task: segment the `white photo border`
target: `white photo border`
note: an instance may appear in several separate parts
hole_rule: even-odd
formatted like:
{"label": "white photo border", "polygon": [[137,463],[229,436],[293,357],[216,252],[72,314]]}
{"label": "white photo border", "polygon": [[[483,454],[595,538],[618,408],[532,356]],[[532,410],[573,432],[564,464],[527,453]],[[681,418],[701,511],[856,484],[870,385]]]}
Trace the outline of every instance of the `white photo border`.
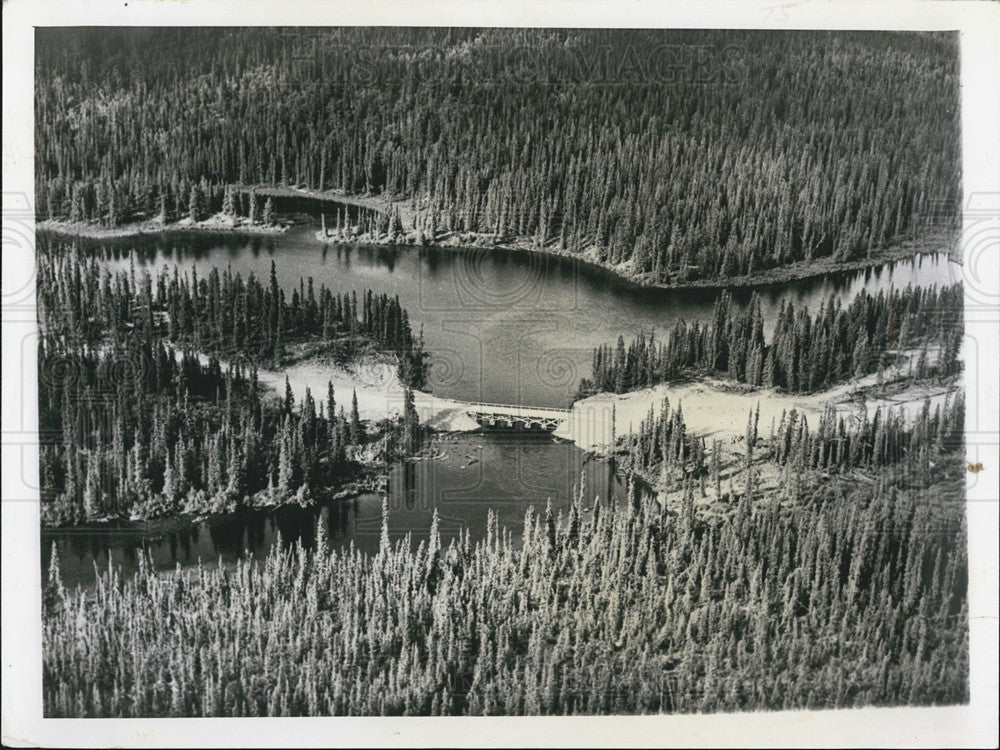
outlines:
{"label": "white photo border", "polygon": [[968,488],[970,587],[971,702],[968,706],[629,717],[210,719],[44,719],[41,696],[41,611],[35,351],[33,136],[34,26],[384,26],[953,30],[961,34],[964,229],[974,224],[997,240],[1000,218],[1000,3],[977,1],[903,0],[778,2],[774,0],[701,2],[549,0],[545,3],[453,0],[372,0],[366,3],[322,3],[308,0],[75,0],[5,0],[3,8],[3,71],[2,424],[2,742],[9,746],[109,747],[432,746],[772,746],[996,746],[998,693],[998,475],[1000,471],[1000,390],[1000,243],[964,247],[966,288],[976,290],[978,304],[966,313],[966,335],[975,337],[976,360],[966,362],[968,453],[986,468]]}

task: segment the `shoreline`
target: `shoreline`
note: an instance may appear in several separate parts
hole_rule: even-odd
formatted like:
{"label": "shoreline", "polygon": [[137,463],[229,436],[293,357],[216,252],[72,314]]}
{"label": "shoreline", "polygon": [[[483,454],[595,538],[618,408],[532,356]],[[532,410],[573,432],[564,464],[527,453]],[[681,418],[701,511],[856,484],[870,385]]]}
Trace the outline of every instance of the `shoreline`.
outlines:
{"label": "shoreline", "polygon": [[[57,526],[40,524],[41,533],[56,534],[79,531],[106,530],[110,532],[162,534],[189,528],[203,522],[251,514],[264,514],[288,508],[312,507],[354,500],[362,495],[382,491],[380,486],[368,487],[365,479],[357,479],[346,484],[328,497],[315,500],[309,505],[302,506],[294,502],[271,504],[247,504],[228,511],[192,513],[182,511],[172,515],[149,518],[123,518],[109,517],[91,520],[81,524],[61,525]],[[379,476],[373,484],[381,485],[381,477]]]}
{"label": "shoreline", "polygon": [[[430,239],[422,238],[422,232],[414,228],[394,235],[365,233],[348,235],[339,230],[341,235],[322,235],[322,230],[315,231],[316,240],[326,244],[391,245],[449,249],[492,250],[530,253],[570,259],[607,272],[640,288],[661,290],[747,288],[787,283],[842,273],[848,273],[925,255],[944,254],[954,261],[952,250],[958,234],[939,229],[929,231],[926,238],[903,240],[891,247],[878,249],[869,257],[848,261],[837,262],[828,257],[792,263],[749,276],[728,277],[723,279],[699,279],[688,281],[655,282],[631,271],[631,263],[612,264],[596,257],[596,247],[591,246],[578,253],[552,246],[539,246],[536,242],[524,239],[500,240],[495,235],[472,232],[440,232]],[[289,198],[300,198],[345,205],[354,205],[385,212],[391,210],[397,211],[404,226],[414,226],[413,213],[408,200],[392,201],[379,196],[360,196],[290,187],[256,187],[257,194]],[[249,192],[251,186],[237,186]]]}
{"label": "shoreline", "polygon": [[271,226],[235,221],[218,214],[202,222],[192,223],[188,218],[172,223],[164,223],[154,219],[111,228],[88,222],[70,222],[54,220],[44,220],[36,223],[36,231],[41,230],[64,236],[101,240],[119,239],[147,235],[180,232],[228,233],[261,236],[271,236],[283,234],[288,231],[290,225],[277,225]]}
{"label": "shoreline", "polygon": [[737,382],[704,375],[660,384],[620,394],[600,392],[574,402],[569,420],[558,428],[554,434],[595,455],[606,456],[615,450],[611,440],[635,433],[650,410],[659,413],[664,397],[669,398],[671,407],[682,406],[687,432],[709,439],[738,442],[745,432],[748,414],[756,408],[760,409],[760,432],[765,434],[772,420],[777,424],[782,414],[794,410],[808,418],[813,427],[831,404],[841,416],[851,416],[863,402],[870,418],[877,409],[901,409],[908,420],[920,411],[926,398],[930,400],[932,408],[964,387],[964,376],[960,374],[944,381],[933,379],[910,382],[904,374],[914,351],[907,351],[899,362],[882,371],[851,380],[820,392],[801,394],[781,392],[771,388],[753,388]]}
{"label": "shoreline", "polygon": [[[337,404],[349,408],[353,394],[357,394],[359,415],[363,421],[374,422],[403,415],[404,389],[398,376],[395,363],[388,357],[379,353],[367,353],[346,366],[335,363],[326,355],[314,353],[286,363],[276,370],[269,368],[258,368],[258,381],[277,395],[284,392],[286,376],[297,404],[301,404],[307,390],[316,398],[325,398],[328,384],[332,382]],[[467,403],[437,396],[427,391],[413,389],[414,404],[421,424],[437,433],[467,433],[479,429],[479,425],[465,414]]]}
{"label": "shoreline", "polygon": [[[284,391],[286,376],[298,407],[302,404],[307,390],[316,398],[325,398],[328,381],[333,383],[337,405],[349,407],[353,394],[357,394],[359,415],[370,427],[383,419],[391,419],[402,414],[404,392],[394,364],[380,354],[366,354],[346,367],[334,363],[322,355],[316,354],[287,363],[277,370],[258,368],[258,382],[266,389],[268,397],[279,398]],[[55,525],[41,524],[40,530],[53,532],[89,528],[119,528],[126,532],[153,526],[158,533],[173,524],[188,526],[242,512],[267,512],[298,505],[294,500],[273,504],[254,503],[251,495],[239,510],[189,514],[183,511],[167,516],[134,519],[109,517],[81,524]],[[423,391],[413,390],[414,400],[421,424],[430,430],[433,436],[470,434],[481,427],[465,413],[466,403],[438,397]],[[378,472],[378,465],[363,465],[365,473],[345,483],[327,496],[313,499],[309,506],[352,500],[364,494],[382,491],[386,475]],[[408,459],[427,460],[435,457],[418,455]],[[208,356],[198,352],[199,359],[207,363]],[[219,360],[223,369],[229,365],[226,361]]]}
{"label": "shoreline", "polygon": [[[612,264],[597,257],[595,246],[576,252],[554,246],[541,246],[529,239],[500,240],[494,235],[460,231],[440,232],[433,238],[426,238],[416,229],[405,230],[394,235],[350,232],[331,230],[325,237],[319,228],[314,236],[318,243],[337,245],[399,246],[421,248],[480,250],[535,254],[572,260],[610,274],[641,289],[662,290],[695,289],[713,290],[764,287],[859,271],[926,255],[945,254],[954,262],[962,262],[953,257],[954,236],[945,230],[932,230],[924,239],[906,239],[889,248],[877,250],[869,257],[839,262],[827,257],[784,265],[757,274],[716,279],[674,280],[667,283],[652,281],[643,274],[634,274],[630,262]],[[36,223],[36,228],[65,236],[74,236],[100,240],[132,237],[167,232],[203,232],[271,236],[286,233],[292,224],[269,226],[247,223],[245,216],[235,220],[220,213],[202,222],[192,223],[188,218],[167,225],[155,219],[114,228],[108,228],[89,223],[46,220]],[[397,211],[404,226],[414,226],[413,212],[408,201],[393,201],[380,196],[349,195],[331,191],[317,191],[292,187],[235,184],[237,192],[254,192],[259,196],[311,200],[339,205],[357,206],[383,212],[391,210]]]}
{"label": "shoreline", "polygon": [[442,242],[440,237],[433,242],[417,243],[411,231],[401,238],[384,235],[374,237],[365,235],[321,237],[319,230],[315,235],[318,242],[333,245],[390,246],[450,250],[481,250],[511,253],[527,253],[571,260],[612,275],[642,290],[671,290],[694,289],[714,290],[765,287],[860,271],[925,256],[944,254],[955,263],[946,244],[928,240],[920,244],[914,241],[880,252],[872,257],[846,262],[836,262],[829,259],[794,263],[751,276],[728,277],[724,279],[703,279],[665,283],[654,282],[628,272],[628,264],[614,265],[597,259],[589,252],[579,253],[553,248],[508,243],[462,242],[460,233],[450,233]]}
{"label": "shoreline", "polygon": [[[855,412],[862,397],[870,417],[877,408],[900,408],[911,418],[929,398],[933,407],[962,388],[962,376],[932,384],[899,379],[905,365],[902,361],[882,372],[884,380],[879,384],[879,373],[857,378],[816,394],[792,394],[764,388],[758,389],[712,376],[697,376],[624,393],[597,393],[574,403],[568,419],[550,434],[556,441],[570,443],[591,456],[606,458],[620,450],[611,441],[634,433],[651,409],[658,414],[665,396],[673,408],[681,404],[688,432],[709,439],[718,439],[732,451],[743,436],[748,412],[759,407],[761,434],[793,408],[814,426],[829,404],[844,416]],[[314,394],[325,394],[325,382],[333,380],[337,404],[348,403],[353,391],[358,393],[359,411],[363,420],[370,423],[397,416],[402,407],[402,388],[392,366],[377,356],[368,356],[346,368],[327,361],[320,355],[291,363],[280,371],[258,369],[259,382],[276,397],[283,391],[286,375],[296,401],[300,404],[307,388]],[[234,511],[192,514],[183,512],[168,516],[145,519],[107,518],[78,525],[40,526],[42,532],[58,533],[73,529],[119,529],[125,533],[146,530],[157,534],[240,513],[266,513],[297,505],[293,502],[273,504],[247,504]],[[462,435],[474,436],[482,428],[465,413],[466,403],[414,390],[415,404],[422,424],[431,430],[431,439]],[[327,497],[313,499],[310,506],[353,500],[365,494],[380,491],[381,478],[367,475],[352,480]],[[433,454],[410,457],[414,461],[435,460]],[[720,411],[730,416],[720,420]]]}

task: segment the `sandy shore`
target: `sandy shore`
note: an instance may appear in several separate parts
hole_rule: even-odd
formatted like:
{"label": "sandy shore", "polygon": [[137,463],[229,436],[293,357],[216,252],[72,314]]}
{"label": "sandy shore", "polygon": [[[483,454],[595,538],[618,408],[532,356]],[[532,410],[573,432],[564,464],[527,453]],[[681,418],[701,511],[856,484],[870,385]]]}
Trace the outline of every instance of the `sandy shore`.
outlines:
{"label": "sandy shore", "polygon": [[[346,367],[313,359],[290,365],[280,371],[258,370],[259,381],[280,393],[284,393],[286,375],[296,402],[300,404],[308,387],[314,399],[326,402],[328,382],[333,382],[335,401],[349,413],[353,391],[357,393],[359,415],[362,419],[374,421],[402,413],[404,389],[397,375],[395,365],[372,358],[365,358]],[[464,403],[414,391],[414,402],[422,423],[437,431],[471,431],[480,426],[467,414]]]}
{"label": "sandy shore", "polygon": [[[781,393],[773,389],[749,390],[717,379],[705,378],[683,383],[664,384],[624,394],[599,394],[575,403],[568,418],[553,435],[573,442],[583,449],[601,452],[610,445],[612,433],[611,413],[615,416],[614,434],[620,437],[636,430],[652,409],[657,413],[666,396],[673,407],[680,403],[688,430],[710,442],[714,437],[728,443],[744,436],[749,412],[760,406],[759,432],[766,435],[772,423],[779,424],[783,412],[798,411],[815,427],[828,403],[847,416],[857,413],[859,394],[877,385],[879,376],[873,374],[819,393],[801,395]],[[333,381],[336,402],[349,411],[353,389],[357,392],[359,412],[363,420],[376,420],[402,412],[403,390],[393,365],[368,358],[346,368],[314,360],[293,364],[279,372],[259,370],[260,381],[282,394],[287,376],[295,398],[300,403],[308,387],[315,399],[326,399],[327,383]],[[414,400],[422,423],[440,432],[465,432],[478,430],[478,425],[465,411],[466,404],[417,391]],[[865,403],[870,416],[879,408],[901,409],[908,418],[914,416],[930,398],[932,409],[956,390],[954,385],[917,384],[902,386],[892,396],[866,397]],[[882,373],[885,383],[900,377],[908,366],[904,361]]]}
{"label": "sandy shore", "polygon": [[220,213],[200,222],[193,222],[189,217],[173,223],[165,223],[155,219],[110,228],[90,222],[74,222],[47,220],[36,223],[36,229],[62,234],[97,239],[110,239],[177,231],[231,232],[245,234],[274,235],[284,233],[289,227],[281,225],[272,225],[252,224],[244,217],[231,217]]}
{"label": "sandy shore", "polygon": [[[569,419],[554,434],[572,441],[586,450],[604,451],[612,442],[612,414],[614,414],[614,434],[619,437],[638,430],[640,423],[649,416],[650,407],[658,414],[665,396],[673,409],[680,403],[687,430],[710,441],[714,438],[727,442],[744,437],[749,413],[760,405],[759,434],[767,435],[772,422],[779,424],[783,412],[796,411],[807,416],[810,424],[815,427],[828,404],[833,404],[840,413],[848,415],[858,412],[859,396],[879,384],[879,374],[872,374],[821,392],[810,394],[789,394],[770,389],[752,390],[712,378],[703,378],[683,383],[667,383],[623,394],[598,394],[574,403]],[[865,398],[866,408],[870,416],[879,408],[901,409],[907,419],[920,412],[925,399],[930,399],[932,410],[957,389],[955,385],[903,384],[893,395]],[[919,353],[910,350],[899,363],[881,373],[883,383],[897,381],[907,374],[909,361]]]}
{"label": "sandy shore", "polygon": [[[711,441],[714,437],[727,443],[744,436],[749,412],[760,406],[759,432],[766,435],[772,423],[779,424],[783,412],[799,411],[815,428],[828,403],[847,416],[857,412],[860,394],[870,392],[881,380],[877,372],[825,391],[809,394],[789,394],[770,389],[751,389],[714,378],[701,378],[681,383],[667,383],[624,394],[598,394],[575,403],[568,418],[553,435],[573,442],[585,450],[602,451],[612,442],[612,411],[615,417],[614,435],[621,436],[636,430],[652,409],[657,412],[666,396],[673,407],[680,403],[688,430]],[[371,356],[345,367],[314,359],[294,363],[280,371],[258,370],[259,381],[283,394],[286,374],[297,402],[301,402],[308,387],[314,399],[325,401],[328,381],[333,383],[336,402],[350,410],[352,391],[357,391],[359,413],[363,419],[373,421],[402,413],[403,391],[394,364]],[[413,398],[422,423],[440,432],[468,432],[480,427],[466,412],[466,403],[416,391]],[[870,416],[879,408],[901,409],[908,418],[916,414],[930,398],[932,409],[955,391],[956,385],[901,384],[889,395],[874,397],[866,394],[865,403]],[[915,350],[904,352],[897,363],[881,372],[882,383],[898,382],[907,376],[910,362],[920,354]]]}

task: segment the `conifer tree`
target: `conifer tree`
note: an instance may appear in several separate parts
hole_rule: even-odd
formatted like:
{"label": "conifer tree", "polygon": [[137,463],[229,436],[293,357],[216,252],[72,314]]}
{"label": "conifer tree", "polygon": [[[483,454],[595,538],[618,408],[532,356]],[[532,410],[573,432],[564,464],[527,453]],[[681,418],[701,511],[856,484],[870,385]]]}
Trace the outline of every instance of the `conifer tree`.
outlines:
{"label": "conifer tree", "polygon": [[408,455],[414,455],[421,449],[421,428],[418,415],[415,406],[413,391],[406,386],[404,390],[403,433],[403,450]]}
{"label": "conifer tree", "polygon": [[251,188],[248,195],[248,219],[250,224],[252,225],[257,223],[258,215],[258,210],[257,195],[255,189]]}
{"label": "conifer tree", "polygon": [[205,203],[205,196],[201,186],[197,183],[193,183],[191,186],[189,201],[189,210],[188,212],[191,222],[196,223],[204,220],[206,212]]}
{"label": "conifer tree", "polygon": [[222,213],[230,217],[234,217],[237,215],[234,190],[231,185],[227,185],[224,189],[224,193],[222,209]]}
{"label": "conifer tree", "polygon": [[352,389],[352,400],[350,418],[350,442],[354,445],[361,445],[364,440],[364,433],[359,414],[356,389]]}

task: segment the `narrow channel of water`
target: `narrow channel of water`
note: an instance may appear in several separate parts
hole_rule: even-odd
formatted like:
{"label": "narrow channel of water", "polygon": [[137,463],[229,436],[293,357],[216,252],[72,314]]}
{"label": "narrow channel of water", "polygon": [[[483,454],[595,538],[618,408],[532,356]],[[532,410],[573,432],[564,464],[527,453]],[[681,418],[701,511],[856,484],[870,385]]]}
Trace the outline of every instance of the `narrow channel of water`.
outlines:
{"label": "narrow channel of water", "polygon": [[[493,510],[500,525],[519,532],[528,506],[542,513],[550,501],[554,513],[566,512],[583,479],[585,490],[584,505],[620,502],[627,489],[605,460],[591,458],[575,446],[544,435],[467,434],[436,437],[431,450],[444,458],[396,463],[390,467],[388,494],[390,539],[397,540],[410,533],[415,541],[427,539],[435,508],[443,540],[452,540],[466,529],[474,540],[486,535],[488,513]],[[42,532],[42,570],[47,572],[53,543],[56,548],[65,585],[92,584],[96,568],[105,569],[109,562],[126,574],[136,570],[139,554],[148,550],[158,570],[202,564],[231,563],[249,553],[262,558],[279,539],[288,545],[300,540],[307,546],[314,544],[318,525],[332,547],[353,546],[368,553],[377,552],[381,528],[382,494],[367,493],[354,499],[333,501],[304,509],[297,506],[212,517],[192,523],[190,519],[134,524],[109,523],[62,529],[47,529]]]}

